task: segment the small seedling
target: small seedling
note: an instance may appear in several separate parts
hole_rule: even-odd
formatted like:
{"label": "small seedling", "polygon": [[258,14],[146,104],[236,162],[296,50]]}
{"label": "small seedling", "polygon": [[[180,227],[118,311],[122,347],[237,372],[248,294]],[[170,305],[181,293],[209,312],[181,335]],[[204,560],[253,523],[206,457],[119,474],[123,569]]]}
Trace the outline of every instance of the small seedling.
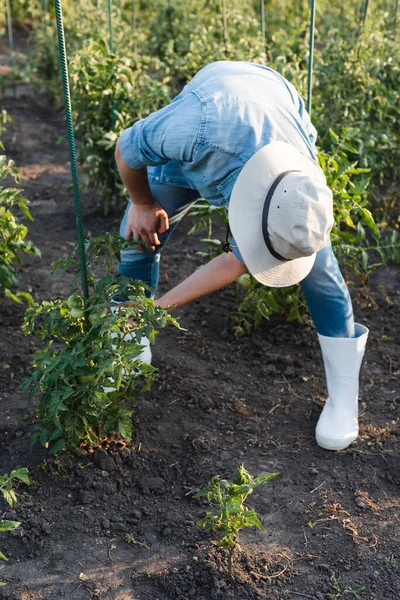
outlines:
{"label": "small seedling", "polygon": [[365,586],[360,586],[354,590],[347,586],[343,591],[339,586],[337,578],[334,572],[330,577],[329,584],[335,592],[333,594],[329,594],[329,598],[332,600],[336,600],[337,598],[341,598],[349,596],[356,598],[356,600],[361,600],[359,595],[365,588]]}
{"label": "small seedling", "polygon": [[[16,504],[17,500],[15,492],[12,488],[13,480],[18,480],[28,485],[31,483],[28,474],[28,469],[24,468],[20,468],[11,472],[9,476],[7,474],[0,476],[0,492],[8,504],[13,508]],[[20,522],[8,520],[0,520],[0,533],[2,532],[11,531],[17,528],[20,524]],[[8,560],[4,554],[0,550],[0,559],[6,561]],[[5,585],[3,582],[0,582],[0,586]]]}
{"label": "small seedling", "polygon": [[16,504],[17,500],[15,492],[12,488],[13,480],[18,480],[28,485],[31,483],[28,474],[28,468],[20,468],[11,472],[9,476],[7,474],[0,476],[0,491],[7,503],[13,508]]}
{"label": "small seedling", "polygon": [[128,533],[130,534],[126,534],[125,538],[124,538],[127,543],[141,546],[142,547],[149,549],[149,546],[143,542],[137,541],[133,533]]}
{"label": "small seedling", "polygon": [[242,465],[238,469],[232,480],[223,480],[218,475],[214,477],[208,487],[196,493],[194,497],[199,498],[205,497],[217,505],[217,515],[209,513],[197,524],[208,531],[216,532],[220,538],[217,546],[228,549],[228,575],[233,578],[233,557],[235,550],[240,547],[238,541],[240,530],[244,527],[254,526],[263,531],[264,529],[255,511],[243,505],[246,499],[258,485],[265,484],[279,473],[262,474],[254,479]]}

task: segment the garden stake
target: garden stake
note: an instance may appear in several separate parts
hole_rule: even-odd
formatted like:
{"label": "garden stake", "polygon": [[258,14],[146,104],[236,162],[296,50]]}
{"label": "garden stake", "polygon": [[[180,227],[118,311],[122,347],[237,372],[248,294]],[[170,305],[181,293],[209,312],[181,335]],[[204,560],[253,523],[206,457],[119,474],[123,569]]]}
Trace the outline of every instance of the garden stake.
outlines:
{"label": "garden stake", "polygon": [[227,22],[226,7],[226,0],[221,0],[222,21],[223,29],[223,34],[225,46],[227,44],[228,36]]}
{"label": "garden stake", "polygon": [[369,0],[365,0],[364,8],[362,18],[362,26],[364,27],[366,20],[369,4]]}
{"label": "garden stake", "polygon": [[82,220],[78,173],[76,156],[74,130],[72,119],[72,110],[68,75],[67,60],[63,22],[61,0],[55,0],[56,17],[60,59],[64,98],[64,102],[71,168],[77,232],[80,263],[80,267],[83,295],[86,303],[89,296],[85,247]]}
{"label": "garden stake", "polygon": [[48,7],[48,0],[43,0],[43,11],[44,27],[45,37],[47,37],[47,25]]}
{"label": "garden stake", "polygon": [[[14,67],[14,43],[13,39],[12,20],[10,0],[6,0],[7,21],[8,37],[9,43],[10,65],[11,71]],[[13,77],[13,83],[12,83],[14,98],[16,98],[16,85]]]}
{"label": "garden stake", "polygon": [[357,51],[357,58],[359,58],[361,49],[361,37],[364,26],[365,26],[368,9],[369,4],[369,0],[365,0],[364,4],[362,9],[361,22],[359,26],[359,43]]}
{"label": "garden stake", "polygon": [[12,21],[11,11],[10,0],[6,0],[7,20],[8,38],[9,42],[10,62],[11,69],[13,68],[14,64],[14,44],[13,40]]}
{"label": "garden stake", "polygon": [[263,44],[263,48],[265,49],[265,7],[264,0],[260,0],[260,21],[261,28],[260,26]]}
{"label": "garden stake", "polygon": [[136,5],[135,0],[132,0],[132,27],[135,32],[137,26],[136,13]]}
{"label": "garden stake", "polygon": [[[112,0],[108,0],[108,12],[109,34],[109,40],[110,52],[114,54],[113,33],[112,10]],[[119,199],[117,191],[116,180],[116,168],[115,157],[112,162],[113,162],[113,175],[114,197],[114,207],[116,212],[118,213],[119,207]],[[114,129],[115,121],[115,102],[113,96],[112,100],[111,111],[111,120],[112,126]]]}
{"label": "garden stake", "polygon": [[309,50],[308,73],[308,83],[307,106],[307,111],[311,117],[312,86],[312,74],[313,64],[314,42],[315,18],[315,0],[311,0],[311,7],[310,30]]}
{"label": "garden stake", "polygon": [[108,14],[109,34],[109,39],[110,51],[112,52],[114,51],[113,44],[113,34],[112,13],[112,0],[108,0]]}

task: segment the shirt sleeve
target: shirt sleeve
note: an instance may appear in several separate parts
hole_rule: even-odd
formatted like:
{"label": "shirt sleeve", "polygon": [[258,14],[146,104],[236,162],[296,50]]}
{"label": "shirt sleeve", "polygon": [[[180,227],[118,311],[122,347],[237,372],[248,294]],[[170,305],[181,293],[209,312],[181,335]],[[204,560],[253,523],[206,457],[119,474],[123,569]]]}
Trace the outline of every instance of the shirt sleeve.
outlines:
{"label": "shirt sleeve", "polygon": [[130,128],[124,130],[119,139],[119,146],[122,158],[127,165],[133,169],[137,169],[147,166],[153,166],[162,165],[171,160],[190,163],[200,128],[202,112],[200,101],[194,93],[185,96],[176,98],[171,104],[153,113],[146,118],[139,121]]}
{"label": "shirt sleeve", "polygon": [[309,114],[306,110],[304,102],[300,95],[298,95],[299,101],[299,114],[302,120],[303,126],[313,148],[315,156],[317,156],[316,142],[317,140],[317,130],[313,125],[310,118]]}

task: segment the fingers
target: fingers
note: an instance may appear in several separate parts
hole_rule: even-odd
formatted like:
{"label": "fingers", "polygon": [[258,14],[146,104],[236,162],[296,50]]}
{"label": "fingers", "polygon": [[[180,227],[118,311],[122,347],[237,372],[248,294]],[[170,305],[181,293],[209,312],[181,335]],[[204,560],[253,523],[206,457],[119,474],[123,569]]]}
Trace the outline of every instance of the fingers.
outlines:
{"label": "fingers", "polygon": [[158,233],[163,233],[169,229],[169,221],[167,213],[163,210],[164,211],[160,212],[159,219],[159,226]]}
{"label": "fingers", "polygon": [[[125,237],[128,241],[132,236],[137,242],[141,241],[147,245],[147,249],[153,252],[162,244],[158,235],[166,231],[169,227],[169,221],[167,213],[158,205],[150,212],[148,208],[140,207],[135,207],[133,204],[129,212],[128,221]],[[139,252],[144,253],[145,247],[139,244],[138,247]]]}
{"label": "fingers", "polygon": [[139,232],[136,232],[133,237],[137,242],[137,248],[140,253],[144,253],[146,251],[146,247],[138,242],[141,240],[145,242],[145,241],[141,236]]}
{"label": "fingers", "polygon": [[144,242],[151,251],[155,251],[157,245],[161,244],[160,243],[156,234],[155,233],[147,232],[146,230],[142,230],[136,233],[138,234],[135,236],[136,240]]}
{"label": "fingers", "polygon": [[[127,228],[125,234],[125,238],[127,241],[133,238],[133,240],[139,240],[141,236],[138,232],[131,227],[130,227],[128,223]],[[144,252],[146,248],[142,245],[138,243],[137,248],[140,253]]]}
{"label": "fingers", "polygon": [[150,239],[150,244],[153,251],[154,251],[156,246],[160,245],[161,243],[157,235],[157,233],[153,232],[155,233],[149,233],[148,236],[149,241]]}
{"label": "fingers", "polygon": [[125,239],[128,240],[133,236],[134,238],[134,234],[133,231],[128,223],[125,233]]}

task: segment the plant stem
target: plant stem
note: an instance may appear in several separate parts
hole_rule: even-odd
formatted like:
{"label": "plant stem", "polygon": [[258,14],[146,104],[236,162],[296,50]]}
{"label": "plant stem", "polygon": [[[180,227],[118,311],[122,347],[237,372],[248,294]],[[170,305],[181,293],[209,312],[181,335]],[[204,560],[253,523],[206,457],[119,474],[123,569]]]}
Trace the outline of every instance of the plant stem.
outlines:
{"label": "plant stem", "polygon": [[236,547],[236,541],[229,551],[228,558],[228,573],[230,578],[234,578],[233,573],[233,555],[235,551]]}

